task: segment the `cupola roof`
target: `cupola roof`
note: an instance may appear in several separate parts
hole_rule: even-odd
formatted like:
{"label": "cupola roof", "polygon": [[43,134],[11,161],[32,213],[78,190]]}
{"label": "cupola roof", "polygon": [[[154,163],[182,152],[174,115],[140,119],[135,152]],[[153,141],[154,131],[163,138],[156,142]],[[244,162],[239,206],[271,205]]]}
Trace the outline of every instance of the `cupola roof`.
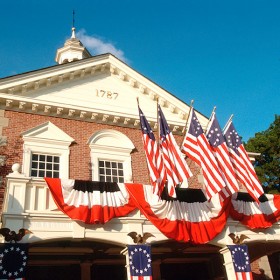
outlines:
{"label": "cupola roof", "polygon": [[72,33],[71,38],[67,39],[65,42],[63,47],[58,49],[56,55],[55,61],[59,64],[61,64],[66,63],[91,57],[91,55],[87,49],[84,46],[80,40],[76,38],[75,28],[73,25],[72,29]]}

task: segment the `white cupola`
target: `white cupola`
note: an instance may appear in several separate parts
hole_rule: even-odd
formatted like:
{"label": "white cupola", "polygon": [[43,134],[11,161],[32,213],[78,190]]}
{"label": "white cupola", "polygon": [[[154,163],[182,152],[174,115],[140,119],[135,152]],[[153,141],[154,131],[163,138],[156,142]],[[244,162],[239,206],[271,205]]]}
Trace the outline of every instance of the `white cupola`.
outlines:
{"label": "white cupola", "polygon": [[66,40],[66,41],[63,47],[58,49],[57,50],[55,61],[59,64],[67,63],[73,61],[91,57],[91,55],[88,50],[84,47],[80,40],[79,41],[76,37],[75,31],[75,27],[72,27],[72,35],[70,39]]}

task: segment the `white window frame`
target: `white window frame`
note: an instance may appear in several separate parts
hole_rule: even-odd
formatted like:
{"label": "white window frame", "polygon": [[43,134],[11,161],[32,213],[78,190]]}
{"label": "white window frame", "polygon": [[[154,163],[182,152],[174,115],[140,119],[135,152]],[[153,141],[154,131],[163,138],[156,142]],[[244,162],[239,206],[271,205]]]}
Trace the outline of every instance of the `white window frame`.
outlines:
{"label": "white window frame", "polygon": [[132,142],[127,136],[122,133],[118,131],[106,129],[98,131],[91,136],[88,142],[89,146],[91,150],[90,154],[91,158],[92,174],[92,181],[99,181],[99,160],[117,161],[123,163],[124,177],[124,182],[132,182],[132,175],[131,152],[135,147]]}
{"label": "white window frame", "polygon": [[22,134],[24,143],[23,146],[23,164],[22,171],[27,177],[31,177],[31,162],[33,153],[51,155],[60,157],[59,172],[59,178],[69,179],[69,161],[70,149],[69,147],[74,140],[74,139],[50,122],[41,125],[25,132]]}

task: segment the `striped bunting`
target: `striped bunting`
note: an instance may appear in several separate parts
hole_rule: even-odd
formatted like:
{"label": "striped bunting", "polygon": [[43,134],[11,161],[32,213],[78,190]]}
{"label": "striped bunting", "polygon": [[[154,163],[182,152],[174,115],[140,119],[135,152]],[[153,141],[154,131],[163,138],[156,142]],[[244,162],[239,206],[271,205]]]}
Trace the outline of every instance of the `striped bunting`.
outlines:
{"label": "striped bunting", "polygon": [[105,182],[97,182],[77,180],[65,180],[54,178],[45,178],[54,199],[59,209],[72,219],[82,221],[88,224],[105,223],[112,219],[112,218],[125,216],[135,209],[135,205],[131,200],[125,188],[124,184],[111,183]]}

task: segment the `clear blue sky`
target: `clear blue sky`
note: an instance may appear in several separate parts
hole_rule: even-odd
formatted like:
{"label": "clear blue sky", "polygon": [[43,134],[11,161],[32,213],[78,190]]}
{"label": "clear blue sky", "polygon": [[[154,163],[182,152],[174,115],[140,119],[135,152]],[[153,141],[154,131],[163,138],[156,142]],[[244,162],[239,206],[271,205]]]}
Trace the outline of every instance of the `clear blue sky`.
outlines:
{"label": "clear blue sky", "polygon": [[65,40],[70,37],[72,24],[72,11],[75,10],[75,22],[76,30],[93,56],[102,52],[112,52],[124,60],[133,68],[187,103],[194,99],[194,108],[209,117],[214,106],[217,106],[216,113],[222,128],[230,116],[234,114],[233,120],[236,128],[245,142],[257,132],[265,130],[274,119],[274,115],[280,113],[280,0],[274,0],[234,0],[184,0],[180,1],[150,0],[135,1],[131,0],[112,1],[92,0],[48,0],[15,0],[1,2],[0,17],[1,34],[0,41],[0,78],[54,65],[54,59],[57,48],[62,47]]}

